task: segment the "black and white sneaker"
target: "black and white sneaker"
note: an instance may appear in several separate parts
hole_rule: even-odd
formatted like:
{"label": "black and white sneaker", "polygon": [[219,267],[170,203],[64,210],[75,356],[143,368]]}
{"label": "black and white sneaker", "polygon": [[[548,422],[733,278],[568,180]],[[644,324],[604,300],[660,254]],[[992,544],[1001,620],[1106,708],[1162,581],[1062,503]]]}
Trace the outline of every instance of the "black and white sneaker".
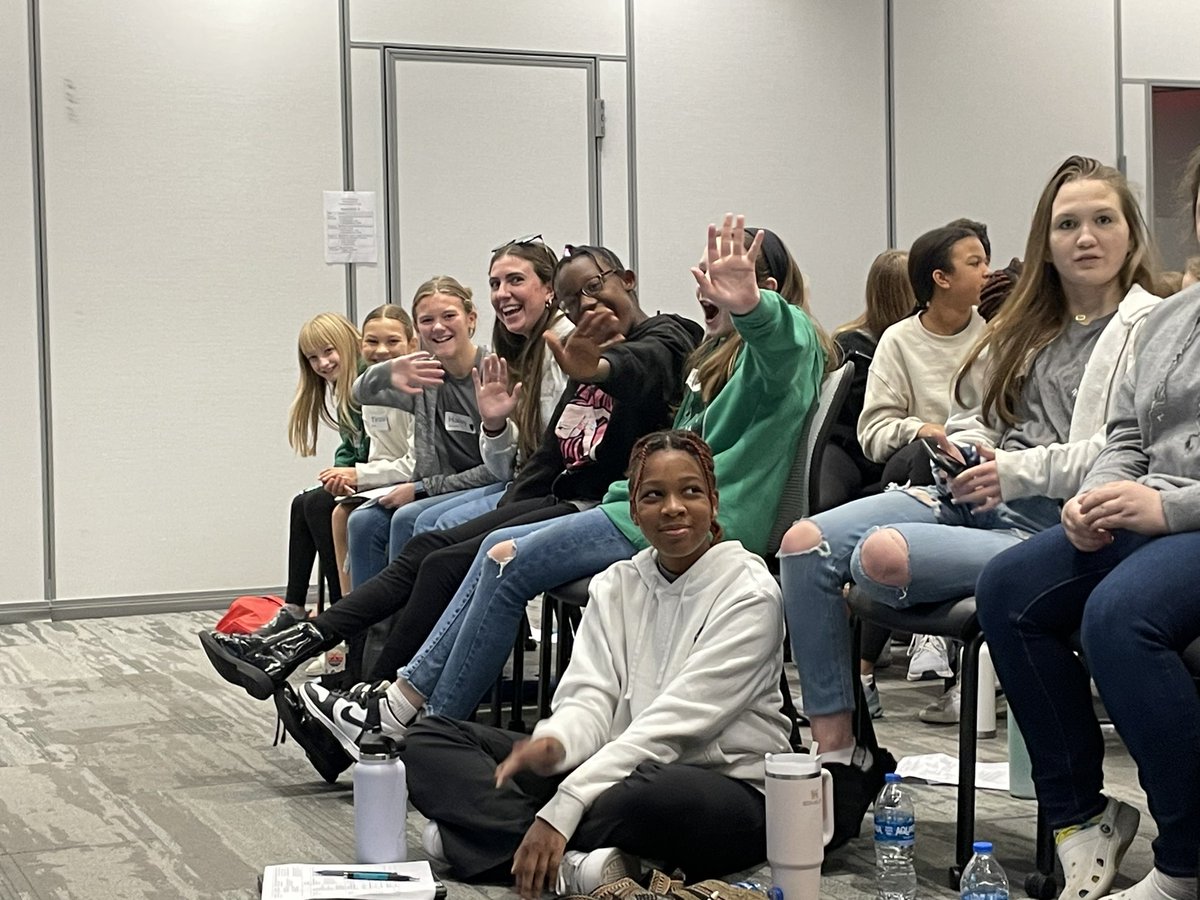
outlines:
{"label": "black and white sneaker", "polygon": [[354,760],[346,753],[332,734],[313,718],[297,694],[289,684],[285,684],[273,696],[280,720],[285,730],[302,748],[310,762],[325,781],[330,784],[335,784],[340,773],[351,766]]}
{"label": "black and white sneaker", "polygon": [[360,683],[345,691],[330,690],[315,682],[305,684],[300,691],[304,705],[315,721],[327,729],[356,762],[360,756],[358,744],[366,733],[380,730],[386,737],[401,738],[406,730],[391,714],[381,717],[381,705],[388,703],[385,696],[390,682],[382,681],[374,684]]}

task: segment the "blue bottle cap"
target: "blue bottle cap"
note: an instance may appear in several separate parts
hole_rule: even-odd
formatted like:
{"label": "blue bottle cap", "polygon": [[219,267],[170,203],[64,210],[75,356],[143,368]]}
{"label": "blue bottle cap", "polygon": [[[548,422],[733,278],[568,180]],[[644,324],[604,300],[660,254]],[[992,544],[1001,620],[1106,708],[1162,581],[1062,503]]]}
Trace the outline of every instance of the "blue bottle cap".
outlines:
{"label": "blue bottle cap", "polygon": [[976,854],[985,853],[993,853],[993,843],[986,841],[977,841],[973,843],[973,850]]}
{"label": "blue bottle cap", "polygon": [[893,772],[885,774],[885,783],[898,783],[902,781],[902,777],[898,774]]}

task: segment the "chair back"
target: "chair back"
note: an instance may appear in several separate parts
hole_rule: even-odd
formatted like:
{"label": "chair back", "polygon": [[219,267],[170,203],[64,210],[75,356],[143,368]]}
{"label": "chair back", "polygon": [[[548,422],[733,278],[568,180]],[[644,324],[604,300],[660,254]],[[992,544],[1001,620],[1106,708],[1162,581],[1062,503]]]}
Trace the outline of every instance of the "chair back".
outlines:
{"label": "chair back", "polygon": [[836,420],[849,392],[854,372],[854,362],[849,361],[825,376],[798,442],[795,456],[780,497],[775,520],[768,542],[768,554],[773,555],[778,549],[784,533],[795,521],[823,510],[820,494],[820,470],[831,427]]}

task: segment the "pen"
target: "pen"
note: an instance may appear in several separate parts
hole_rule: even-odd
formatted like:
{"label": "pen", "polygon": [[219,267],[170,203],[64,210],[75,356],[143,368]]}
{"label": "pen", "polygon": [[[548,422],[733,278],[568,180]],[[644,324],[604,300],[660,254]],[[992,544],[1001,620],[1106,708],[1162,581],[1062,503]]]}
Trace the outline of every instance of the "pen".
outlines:
{"label": "pen", "polygon": [[386,871],[319,870],[315,873],[320,876],[339,877],[354,880],[387,881],[417,881],[415,877]]}

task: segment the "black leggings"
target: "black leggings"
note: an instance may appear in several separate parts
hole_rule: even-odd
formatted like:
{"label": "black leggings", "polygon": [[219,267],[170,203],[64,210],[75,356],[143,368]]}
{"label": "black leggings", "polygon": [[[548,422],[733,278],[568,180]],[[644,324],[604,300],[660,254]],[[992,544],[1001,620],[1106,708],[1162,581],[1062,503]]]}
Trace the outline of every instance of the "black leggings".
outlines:
{"label": "black leggings", "polygon": [[[750,784],[698,766],[647,760],[603,793],[588,807],[567,846],[583,852],[610,846],[665,865],[665,871],[680,867],[690,881],[722,876],[761,864],[766,856],[765,796]],[[495,769],[524,735],[442,717],[429,717],[408,728],[403,754],[413,806],[439,826],[444,850],[456,877],[512,884],[511,868],[513,856],[540,808],[551,799],[565,775],[544,777],[523,771],[502,789],[495,786]]]}
{"label": "black leggings", "polygon": [[288,560],[288,580],[284,602],[301,607],[305,606],[314,562],[319,555],[331,603],[342,598],[333,539],[331,516],[337,499],[323,488],[311,488],[297,495],[291,503]]}
{"label": "black leggings", "polygon": [[372,665],[365,680],[393,679],[401,666],[407,664],[424,643],[461,584],[487,536],[500,527],[548,520],[577,511],[574,505],[546,497],[511,502],[454,528],[415,535],[383,571],[361,585],[313,621],[326,636],[348,639],[401,610],[377,659]]}

